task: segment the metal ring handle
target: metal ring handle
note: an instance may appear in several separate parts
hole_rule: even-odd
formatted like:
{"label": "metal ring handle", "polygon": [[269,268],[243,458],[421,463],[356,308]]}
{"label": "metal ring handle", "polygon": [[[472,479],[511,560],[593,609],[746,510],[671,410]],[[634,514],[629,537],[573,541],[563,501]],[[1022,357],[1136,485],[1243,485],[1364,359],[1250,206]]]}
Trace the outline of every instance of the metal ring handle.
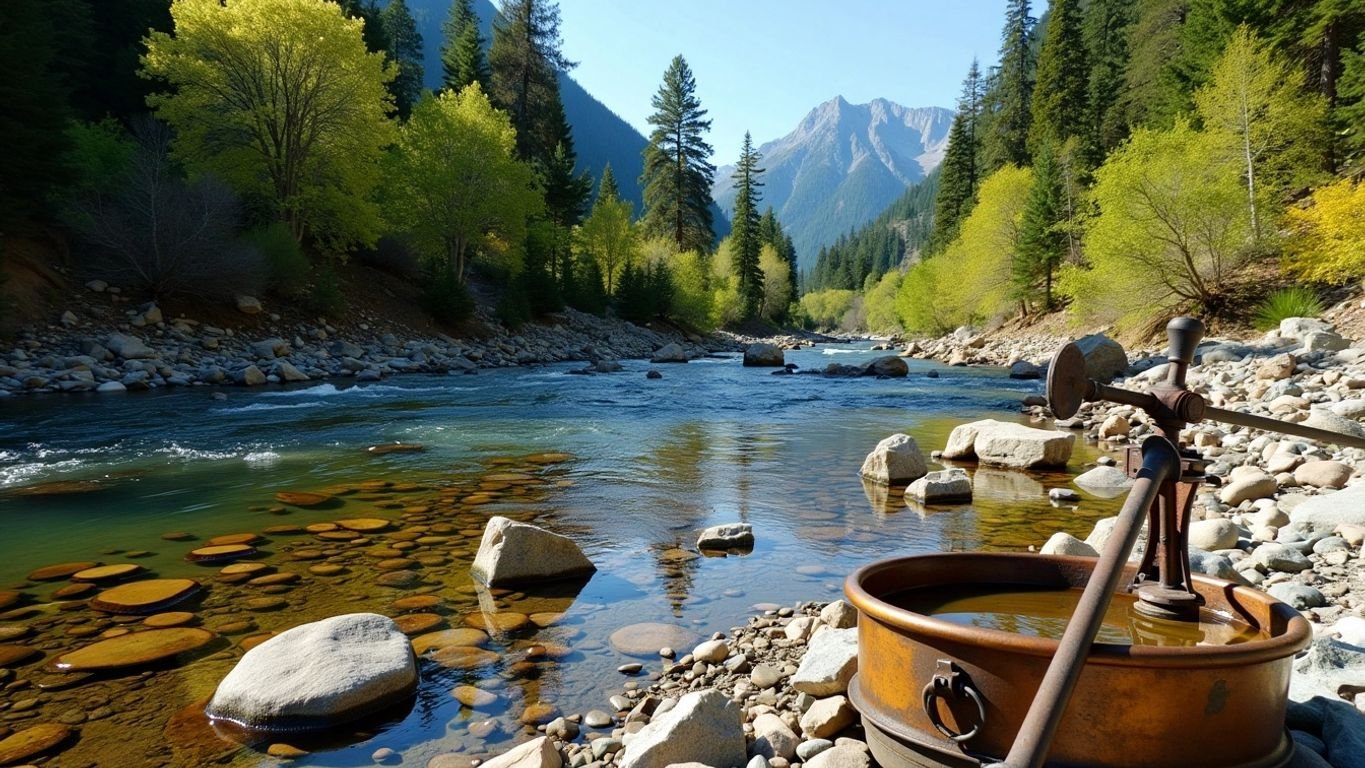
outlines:
{"label": "metal ring handle", "polygon": [[[948,680],[937,676],[923,688],[923,704],[926,715],[937,730],[947,738],[957,743],[963,743],[975,737],[987,719],[984,704],[979,694],[970,684],[957,679],[950,685]],[[962,691],[975,703],[979,714],[979,722],[969,730],[955,735],[939,717],[935,699],[941,696],[940,688],[948,688]]]}

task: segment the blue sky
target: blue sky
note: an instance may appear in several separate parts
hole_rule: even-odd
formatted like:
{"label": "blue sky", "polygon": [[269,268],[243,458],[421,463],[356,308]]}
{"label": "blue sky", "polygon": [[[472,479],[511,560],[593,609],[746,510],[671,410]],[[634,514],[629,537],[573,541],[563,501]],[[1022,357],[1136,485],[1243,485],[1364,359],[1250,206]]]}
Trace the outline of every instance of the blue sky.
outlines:
{"label": "blue sky", "polygon": [[811,108],[839,94],[855,104],[883,97],[907,106],[952,106],[973,55],[980,58],[983,70],[995,61],[1006,0],[681,0],[561,0],[560,6],[565,55],[580,65],[571,73],[587,90],[647,136],[651,100],[673,55],[683,54],[696,75],[698,96],[713,122],[710,137],[717,166],[735,162],[746,129],[758,144],[786,135]]}

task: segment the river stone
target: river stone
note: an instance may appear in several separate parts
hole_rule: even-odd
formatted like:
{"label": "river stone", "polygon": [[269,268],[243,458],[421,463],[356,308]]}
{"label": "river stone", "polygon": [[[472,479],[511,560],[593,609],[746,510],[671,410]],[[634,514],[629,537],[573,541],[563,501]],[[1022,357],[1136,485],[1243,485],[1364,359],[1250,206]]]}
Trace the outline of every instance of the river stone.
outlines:
{"label": "river stone", "polygon": [[0,765],[12,765],[50,750],[69,738],[74,733],[73,729],[65,725],[45,723],[26,728],[0,741]]}
{"label": "river stone", "polygon": [[304,508],[319,506],[330,502],[333,497],[327,494],[312,492],[290,491],[282,491],[274,494],[274,498],[281,503]]}
{"label": "river stone", "polygon": [[856,713],[845,696],[838,695],[816,700],[801,716],[800,723],[803,734],[808,738],[831,738],[853,723],[856,717]]}
{"label": "river stone", "polygon": [[1050,555],[1098,557],[1098,552],[1090,545],[1065,532],[1057,532],[1052,535],[1040,550],[1040,554]]}
{"label": "river stone", "polygon": [[464,646],[448,646],[440,648],[426,657],[446,668],[465,671],[473,670],[496,663],[502,658],[498,653],[474,647]]}
{"label": "river stone", "polygon": [[730,650],[729,645],[723,640],[708,640],[696,646],[692,652],[692,656],[695,660],[711,664],[718,664],[722,662],[729,656]]}
{"label": "river stone", "polygon": [[1012,379],[1031,380],[1041,378],[1042,371],[1039,366],[1031,362],[1023,360],[1019,360],[1011,364],[1009,371],[1009,377]]}
{"label": "river stone", "polygon": [[774,714],[766,712],[757,716],[753,721],[753,726],[755,739],[749,752],[768,758],[780,757],[790,762],[795,759],[799,738],[781,718]]}
{"label": "river stone", "polygon": [[67,600],[83,598],[90,593],[99,589],[98,585],[88,582],[81,582],[77,583],[71,583],[59,588],[52,593],[53,600]]}
{"label": "river stone", "polygon": [[110,335],[106,340],[103,346],[116,356],[129,360],[154,358],[157,354],[138,338],[124,334],[116,333]]}
{"label": "river stone", "polygon": [[1237,526],[1228,519],[1216,518],[1194,522],[1190,525],[1188,531],[1188,545],[1206,551],[1212,551],[1235,548],[1239,537],[1239,531]]}
{"label": "river stone", "polygon": [[503,754],[483,762],[479,768],[562,768],[562,758],[552,739],[545,735],[520,745]]}
{"label": "river stone", "polygon": [[1133,485],[1134,479],[1128,476],[1126,472],[1116,467],[1100,465],[1076,477],[1073,482],[1082,489],[1093,495],[1103,498],[1113,498],[1127,492]]}
{"label": "river stone", "polygon": [[1315,406],[1310,411],[1309,417],[1301,423],[1307,426],[1323,429],[1342,434],[1358,437],[1365,437],[1365,427],[1359,422],[1341,417],[1327,408]]}
{"label": "river stone", "polygon": [[73,574],[71,578],[76,581],[100,582],[117,580],[145,570],[141,565],[127,563],[92,567]]}
{"label": "river stone", "polygon": [[208,546],[195,549],[186,554],[186,559],[195,562],[214,562],[248,557],[256,555],[257,551],[254,547],[244,544],[223,544],[225,545]]}
{"label": "river stone", "polygon": [[874,449],[866,457],[860,471],[861,476],[871,481],[884,485],[908,483],[924,476],[927,472],[925,460],[914,438],[902,433],[897,433],[880,441]]}
{"label": "river stone", "polygon": [[688,362],[688,357],[684,349],[678,343],[669,343],[657,350],[649,361],[653,363],[684,363]]}
{"label": "river stone", "polygon": [[272,569],[269,564],[260,562],[247,562],[245,563],[235,563],[225,566],[219,570],[218,575],[224,577],[250,576],[257,575]]}
{"label": "river stone", "polygon": [[52,669],[63,672],[75,672],[109,670],[148,665],[203,647],[212,641],[217,635],[205,629],[184,627],[151,629],[106,639],[59,656],[52,663]]}
{"label": "river stone", "polygon": [[358,613],[333,617],[292,628],[248,651],[219,685],[206,710],[210,718],[226,720],[254,729],[316,728],[348,722],[409,698],[417,690],[417,669],[410,643],[391,619],[376,614]]}
{"label": "river stone", "polygon": [[698,549],[716,549],[720,550],[737,549],[752,549],[755,541],[751,524],[743,523],[728,523],[707,528],[699,536],[697,543]]}
{"label": "river stone", "polygon": [[205,542],[205,546],[238,545],[244,544],[248,545],[255,544],[262,541],[263,537],[257,533],[249,532],[228,534],[210,538]]}
{"label": "river stone", "polygon": [[1326,604],[1326,599],[1322,592],[1311,586],[1289,582],[1282,582],[1271,586],[1267,591],[1270,595],[1298,610],[1305,610],[1320,607]]}
{"label": "river stone", "polygon": [[488,634],[480,629],[468,627],[461,627],[423,634],[413,638],[412,645],[414,652],[418,654],[423,654],[432,649],[456,646],[483,646],[489,639]]}
{"label": "river stone", "polygon": [[507,611],[501,612],[485,612],[482,611],[466,615],[463,622],[469,627],[482,630],[492,634],[517,632],[525,628],[529,623],[529,617],[523,613]]}
{"label": "river stone", "polygon": [[947,459],[975,459],[984,464],[1020,468],[1064,466],[1070,457],[1075,438],[1073,433],[1030,428],[1019,424],[988,419],[958,426],[951,432],[942,456]]}
{"label": "river stone", "polygon": [[820,618],[826,625],[835,629],[845,629],[857,626],[858,616],[858,610],[844,600],[835,600],[824,607],[820,612]]}
{"label": "river stone", "polygon": [[33,581],[50,581],[68,578],[76,573],[96,567],[101,564],[92,561],[64,563],[48,566],[34,570],[27,575],[27,579]]}
{"label": "river stone", "polygon": [[972,495],[972,483],[966,471],[960,468],[950,468],[942,471],[930,472],[911,483],[904,492],[907,500],[916,500],[927,504],[971,501]]}
{"label": "river stone", "polygon": [[1237,505],[1244,501],[1271,497],[1278,489],[1278,484],[1273,476],[1258,470],[1253,470],[1235,478],[1219,492],[1219,500],[1228,505]]}
{"label": "river stone", "polygon": [[5,643],[23,638],[31,634],[32,630],[29,626],[21,624],[0,624],[0,643]]}
{"label": "river stone", "polygon": [[1365,525],[1365,483],[1360,483],[1341,490],[1310,498],[1299,504],[1289,512],[1290,520],[1294,523],[1309,525],[1318,530],[1330,531],[1343,524],[1358,526]]}
{"label": "river stone", "polygon": [[477,554],[470,570],[472,576],[490,587],[523,582],[588,577],[597,569],[572,540],[530,524],[517,522],[501,516],[494,516],[489,519]]}
{"label": "river stone", "polygon": [[1302,486],[1336,489],[1342,488],[1353,473],[1353,468],[1339,461],[1308,461],[1294,469],[1294,476],[1295,482]]}
{"label": "river stone", "polygon": [[856,627],[844,629],[826,629],[812,638],[796,672],[790,680],[791,687],[800,692],[822,697],[845,693],[850,680],[858,669],[858,631]]}
{"label": "river stone", "polygon": [[378,518],[350,518],[335,521],[338,526],[346,530],[363,533],[381,531],[390,527],[392,523],[390,520]]}
{"label": "river stone", "polygon": [[1119,343],[1102,334],[1092,334],[1075,341],[1085,361],[1087,378],[1107,381],[1124,372],[1128,367],[1128,360],[1124,349]]}
{"label": "river stone", "polygon": [[17,604],[23,597],[23,593],[16,590],[0,590],[0,610],[5,610]]}
{"label": "river stone", "polygon": [[91,608],[109,613],[130,614],[143,614],[156,613],[189,597],[199,591],[200,583],[191,579],[151,579],[124,584],[104,590],[89,603]]}
{"label": "river stone", "polygon": [[907,376],[909,371],[907,363],[899,357],[894,355],[890,355],[877,358],[865,365],[863,369],[863,375],[899,378]]}
{"label": "river stone", "polygon": [[26,646],[9,644],[11,645],[0,645],[0,669],[7,669],[21,664],[40,654],[39,650]]}
{"label": "river stone", "polygon": [[496,704],[499,700],[498,694],[470,685],[459,685],[452,690],[451,696],[458,701],[465,707],[473,709],[486,709]]}
{"label": "river stone", "polygon": [[622,768],[661,768],[678,763],[697,762],[719,767],[744,765],[747,758],[744,732],[741,725],[742,707],[720,691],[709,689],[686,694],[667,712],[657,715],[633,737],[622,753],[618,765]]}
{"label": "river stone", "polygon": [[395,623],[405,635],[412,636],[427,633],[444,623],[445,619],[438,614],[430,613],[413,613],[411,614],[404,614],[394,618]]}
{"label": "river stone", "polygon": [[1311,561],[1296,549],[1278,542],[1268,542],[1260,545],[1252,552],[1251,557],[1253,561],[1270,570],[1291,573],[1297,573],[1312,567]]}
{"label": "river stone", "polygon": [[376,585],[401,589],[415,586],[422,581],[422,575],[412,570],[395,570],[382,573],[373,581]]}
{"label": "river stone", "polygon": [[783,367],[785,363],[784,354],[782,349],[773,344],[762,342],[755,342],[746,348],[743,355],[743,365],[749,367]]}
{"label": "river stone", "polygon": [[845,744],[821,751],[804,764],[805,768],[869,768],[871,763],[867,750],[861,749],[856,746]]}
{"label": "river stone", "polygon": [[156,613],[144,619],[142,623],[149,628],[167,628],[181,626],[195,621],[196,617],[192,612],[177,611],[173,612]]}

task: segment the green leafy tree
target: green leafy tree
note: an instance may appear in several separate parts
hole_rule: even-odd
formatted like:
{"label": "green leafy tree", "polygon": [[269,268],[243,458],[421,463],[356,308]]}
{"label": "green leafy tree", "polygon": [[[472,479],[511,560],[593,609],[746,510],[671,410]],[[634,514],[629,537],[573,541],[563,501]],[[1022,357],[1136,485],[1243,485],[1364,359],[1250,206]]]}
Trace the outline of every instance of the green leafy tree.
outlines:
{"label": "green leafy tree", "polygon": [[1325,102],[1319,95],[1304,92],[1304,72],[1279,59],[1245,24],[1236,29],[1224,53],[1213,68],[1210,83],[1195,94],[1198,113],[1207,131],[1217,140],[1221,153],[1236,158],[1241,167],[1253,236],[1259,240],[1264,228],[1259,202],[1268,193],[1278,192],[1289,184],[1302,183],[1322,168],[1322,149],[1327,143]]}
{"label": "green leafy tree", "polygon": [[493,40],[489,53],[492,86],[490,94],[495,104],[509,113],[516,133],[518,157],[537,166],[547,165],[563,136],[560,127],[562,112],[557,73],[570,70],[575,64],[563,56],[561,49],[559,8],[553,0],[503,0],[493,26]]}
{"label": "green leafy tree", "polygon": [[1086,117],[1088,110],[1088,88],[1089,68],[1082,26],[1082,13],[1079,0],[1052,0],[1043,43],[1038,58],[1036,79],[1031,106],[1031,123],[1029,137],[1031,152],[1036,156],[1048,142],[1059,145],[1074,136],[1086,136]]}
{"label": "green leafy tree", "polygon": [[651,101],[655,112],[648,118],[653,128],[644,153],[644,170],[641,178],[645,209],[642,222],[647,235],[666,235],[672,238],[680,251],[709,249],[715,237],[712,226],[711,189],[715,168],[708,162],[712,150],[703,137],[711,124],[695,93],[695,79],[683,56],[674,57],[665,73],[662,85]]}
{"label": "green leafy tree", "polygon": [[382,22],[389,44],[388,51],[390,59],[397,69],[397,73],[390,85],[398,115],[405,120],[409,116],[413,107],[421,96],[423,87],[423,40],[405,0],[389,0],[382,13]]}
{"label": "green leafy tree", "polygon": [[1196,130],[1182,119],[1171,130],[1139,129],[1096,170],[1093,198],[1099,210],[1085,233],[1085,252],[1091,268],[1070,267],[1062,271],[1060,290],[1071,299],[1071,310],[1087,321],[1112,322],[1140,330],[1151,330],[1171,312],[1182,308],[1215,313],[1223,308],[1236,279],[1253,254],[1247,247],[1252,237],[1252,226],[1236,163],[1222,150],[1226,139]]}
{"label": "green leafy tree", "polygon": [[750,318],[757,316],[764,302],[764,276],[759,262],[764,239],[760,227],[761,219],[757,209],[763,183],[760,178],[765,169],[760,167],[761,155],[753,146],[750,134],[746,132],[734,178],[734,186],[737,191],[732,220],[732,237],[736,249],[734,266],[744,304],[743,317]]}
{"label": "green leafy tree", "polygon": [[1043,144],[1037,152],[1033,169],[1033,179],[1022,218],[1019,242],[1013,267],[1014,277],[1019,298],[1026,303],[1042,290],[1043,298],[1041,306],[1045,310],[1053,309],[1053,277],[1068,249],[1062,173],[1053,143],[1049,141]]}
{"label": "green leafy tree", "polygon": [[477,81],[486,94],[491,86],[491,76],[484,48],[484,41],[479,26],[479,20],[473,8],[473,0],[455,0],[443,25],[442,72],[442,83],[444,88],[457,92]]}
{"label": "green leafy tree", "polygon": [[633,205],[628,201],[622,200],[616,195],[614,182],[610,187],[603,185],[588,217],[576,231],[575,239],[577,251],[596,265],[596,270],[608,296],[616,295],[615,286],[622,271],[635,261],[640,249],[640,239],[638,231],[632,223]]}
{"label": "green leafy tree", "polygon": [[771,243],[763,243],[760,250],[758,266],[761,272],[763,293],[757,315],[773,323],[780,323],[786,320],[790,305],[791,283],[794,277],[789,264]]}
{"label": "green leafy tree", "polygon": [[1083,38],[1089,66],[1086,89],[1086,105],[1084,142],[1085,157],[1091,166],[1097,166],[1108,151],[1119,144],[1129,133],[1118,105],[1122,94],[1125,70],[1129,62],[1129,36],[1136,17],[1135,4],[1130,0],[1091,0],[1083,12]]}
{"label": "green leafy tree", "polygon": [[1035,71],[1035,57],[1032,44],[1035,20],[1030,14],[1030,0],[1008,0],[998,66],[986,97],[989,130],[983,136],[984,168],[992,171],[1007,163],[1023,165],[1029,161],[1028,143],[1032,113],[1031,109]]}
{"label": "green leafy tree", "polygon": [[614,173],[609,162],[605,164],[598,186],[597,199],[610,198],[620,199],[620,192],[619,187],[614,177]]}
{"label": "green leafy tree", "polygon": [[985,84],[974,59],[964,82],[957,112],[950,130],[948,146],[942,163],[934,206],[934,224],[927,248],[930,253],[940,252],[956,237],[961,221],[970,211],[975,202],[980,173],[981,151],[981,127],[985,95]]}
{"label": "green leafy tree", "polygon": [[379,208],[370,200],[377,184],[383,148],[392,142],[393,126],[387,117],[392,101],[385,88],[396,74],[380,54],[367,52],[361,36],[362,22],[346,18],[337,5],[321,0],[237,0],[225,5],[215,0],[178,0],[172,5],[175,33],[152,32],[143,59],[143,75],[165,81],[172,90],[149,97],[149,102],[176,133],[175,153],[193,172],[212,172],[242,190],[268,201],[298,240],[309,234],[324,251],[340,252],[354,243],[373,244],[380,227]]}
{"label": "green leafy tree", "polygon": [[877,333],[898,333],[903,330],[896,308],[896,300],[900,290],[902,276],[897,270],[885,274],[864,291],[863,306],[866,319],[866,330]]}
{"label": "green leafy tree", "polygon": [[448,91],[424,96],[400,130],[398,140],[386,160],[385,210],[394,228],[404,233],[435,274],[452,276],[458,285],[464,283],[469,262],[476,257],[501,266],[508,274],[520,271],[528,218],[540,212],[540,203],[531,169],[515,157],[515,135],[506,114],[495,109],[476,83],[457,94]]}
{"label": "green leafy tree", "polygon": [[789,278],[787,282],[789,293],[787,300],[788,305],[795,304],[799,296],[797,254],[791,237],[785,233],[772,207],[768,206],[759,222],[760,239],[765,244],[772,245],[776,252],[788,265]]}

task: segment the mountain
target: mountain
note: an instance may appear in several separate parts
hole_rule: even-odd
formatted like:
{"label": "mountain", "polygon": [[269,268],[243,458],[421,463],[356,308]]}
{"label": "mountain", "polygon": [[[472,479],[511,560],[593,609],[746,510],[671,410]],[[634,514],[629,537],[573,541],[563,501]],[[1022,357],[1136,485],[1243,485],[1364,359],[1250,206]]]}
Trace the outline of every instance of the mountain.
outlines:
{"label": "mountain", "polygon": [[[857,106],[838,96],[810,111],[789,135],[759,146],[764,169],[761,208],[771,205],[796,246],[800,268],[812,269],[819,249],[877,216],[941,163],[954,112],[940,107],[908,108],[880,98]],[[727,214],[734,210],[733,165],[718,169],[712,196]]]}

